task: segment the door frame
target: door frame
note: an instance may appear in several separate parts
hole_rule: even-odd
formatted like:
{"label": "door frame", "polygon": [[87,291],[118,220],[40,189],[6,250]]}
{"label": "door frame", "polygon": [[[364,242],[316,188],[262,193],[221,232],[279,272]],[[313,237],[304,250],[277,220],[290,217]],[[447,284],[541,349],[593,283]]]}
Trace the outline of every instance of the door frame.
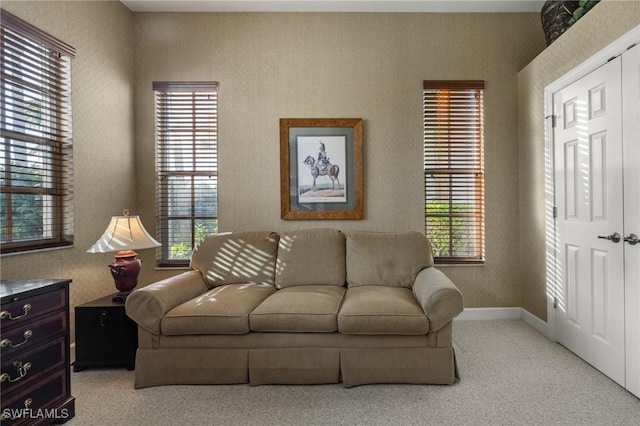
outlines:
{"label": "door frame", "polygon": [[558,293],[558,279],[557,275],[558,267],[557,226],[554,214],[556,203],[555,196],[556,192],[554,174],[555,169],[553,119],[553,95],[606,63],[612,58],[622,54],[629,48],[640,42],[640,24],[616,40],[611,43],[583,62],[545,87],[544,92],[544,110],[545,144],[544,148],[545,170],[544,180],[545,188],[545,214],[546,280],[547,310],[547,336],[553,341],[557,341],[557,310],[555,306],[555,298]]}

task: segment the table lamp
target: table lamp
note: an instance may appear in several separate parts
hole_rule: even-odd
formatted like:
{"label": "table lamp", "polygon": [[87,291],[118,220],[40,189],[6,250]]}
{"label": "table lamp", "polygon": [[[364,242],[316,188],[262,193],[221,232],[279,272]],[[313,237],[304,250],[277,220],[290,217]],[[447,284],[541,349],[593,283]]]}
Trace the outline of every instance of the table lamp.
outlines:
{"label": "table lamp", "polygon": [[116,252],[114,256],[115,261],[108,265],[119,293],[112,299],[117,302],[124,302],[128,294],[136,287],[139,273],[141,268],[141,261],[137,257],[135,250],[157,247],[161,245],[147,232],[140,220],[139,216],[129,216],[129,211],[125,209],[122,216],[113,216],[104,233],[92,247],[87,250],[88,253],[103,253]]}

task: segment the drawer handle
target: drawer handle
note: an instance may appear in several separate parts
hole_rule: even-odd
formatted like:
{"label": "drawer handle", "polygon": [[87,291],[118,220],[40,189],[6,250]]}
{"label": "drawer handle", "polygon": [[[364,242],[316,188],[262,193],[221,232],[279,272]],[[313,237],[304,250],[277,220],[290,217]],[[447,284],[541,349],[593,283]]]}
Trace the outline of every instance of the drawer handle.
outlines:
{"label": "drawer handle", "polygon": [[0,348],[10,347],[11,348],[15,348],[20,346],[24,344],[32,337],[33,333],[31,330],[28,330],[24,332],[23,337],[24,335],[24,339],[22,342],[15,344],[12,343],[10,339],[3,339],[0,343]]}
{"label": "drawer handle", "polygon": [[31,309],[31,305],[26,303],[23,307],[23,314],[19,315],[20,316],[13,317],[8,311],[4,311],[0,312],[0,319],[5,319],[16,320],[25,316],[26,316]]}
{"label": "drawer handle", "polygon": [[[20,416],[15,414],[11,414],[12,411],[16,411],[17,410],[5,409],[4,409],[0,417],[1,420],[16,420],[21,418]],[[29,409],[33,401],[32,398],[27,398],[24,402],[24,409]],[[21,411],[23,410],[18,410]]]}
{"label": "drawer handle", "polygon": [[19,376],[15,378],[11,378],[8,373],[2,373],[0,376],[0,383],[4,382],[8,380],[9,382],[13,383],[18,381],[26,376],[29,369],[30,369],[32,365],[29,361],[23,364],[20,360],[13,363],[17,368]]}

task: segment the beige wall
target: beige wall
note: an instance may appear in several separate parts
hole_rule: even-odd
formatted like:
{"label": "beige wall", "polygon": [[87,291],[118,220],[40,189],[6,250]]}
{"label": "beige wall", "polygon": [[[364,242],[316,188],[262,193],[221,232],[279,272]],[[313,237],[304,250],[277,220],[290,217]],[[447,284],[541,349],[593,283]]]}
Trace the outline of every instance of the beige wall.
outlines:
{"label": "beige wall", "polygon": [[[539,14],[288,14],[175,14],[143,13],[135,15],[135,100],[138,195],[138,207],[146,218],[154,215],[153,105],[152,80],[214,80],[219,82],[220,229],[224,231],[264,229],[283,231],[299,228],[330,227],[345,230],[424,231],[424,199],[422,129],[422,80],[427,79],[486,79],[486,266],[444,268],[464,293],[466,306],[521,306],[520,293],[518,175],[518,72],[545,47]],[[331,118],[356,116],[364,119],[365,219],[360,221],[284,221],[280,220],[279,117]]]}
{"label": "beige wall", "polygon": [[632,29],[640,23],[640,1],[603,0],[519,73],[519,100],[520,150],[519,154],[520,172],[520,243],[522,298],[522,307],[545,321],[547,317],[545,273],[545,228],[544,145],[545,141],[544,126],[544,93],[545,87]]}
{"label": "beige wall", "polygon": [[129,207],[135,212],[135,185],[133,149],[133,51],[131,43],[133,36],[133,15],[120,2],[27,2],[2,1],[2,8],[27,21],[76,48],[76,56],[72,63],[72,87],[74,170],[75,248],[1,257],[1,279],[45,278],[71,278],[71,304],[76,305],[113,292],[115,288],[107,266],[113,259],[109,254],[89,254],[85,251],[99,238],[112,215],[121,213],[122,208]]}
{"label": "beige wall", "polygon": [[[141,215],[146,227],[154,233],[154,145],[152,80],[215,80],[220,82],[220,225],[222,230],[271,229],[276,231],[325,226],[344,230],[423,231],[423,198],[421,88],[423,79],[484,79],[486,83],[486,266],[443,268],[464,292],[466,306],[520,306],[520,237],[518,167],[518,72],[545,48],[538,14],[233,14],[185,14],[131,13],[118,2],[4,2],[2,7],[75,46],[78,51],[72,65],[73,80],[76,248],[2,258],[2,278],[72,277],[72,301],[75,305],[115,290],[106,266],[111,260],[110,255],[90,255],[84,252],[100,235],[110,217],[126,207]],[[365,219],[361,221],[284,221],[280,220],[278,119],[282,117],[360,117],[364,119]],[[154,250],[142,250],[143,268],[141,286],[177,272],[153,270]]]}

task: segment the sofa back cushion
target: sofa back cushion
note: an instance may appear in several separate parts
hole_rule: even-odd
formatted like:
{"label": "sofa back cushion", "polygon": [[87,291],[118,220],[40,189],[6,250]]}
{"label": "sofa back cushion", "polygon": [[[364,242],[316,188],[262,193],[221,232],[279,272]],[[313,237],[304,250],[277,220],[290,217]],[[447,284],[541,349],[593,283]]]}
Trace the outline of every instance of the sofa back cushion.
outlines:
{"label": "sofa back cushion", "polygon": [[279,235],[273,232],[263,231],[261,232],[248,232],[226,233],[217,234],[206,237],[197,245],[192,254],[191,261],[191,267],[201,272],[208,286],[212,288],[220,285],[250,283],[275,285],[275,266],[277,254]]}
{"label": "sofa back cushion", "polygon": [[430,242],[423,234],[415,232],[395,233],[369,232],[354,232],[348,235],[346,248],[347,272],[347,279],[348,287],[371,285],[411,288],[418,272],[423,269],[434,265]]}
{"label": "sofa back cushion", "polygon": [[305,285],[321,285],[344,286],[346,281],[345,236],[341,231],[332,229],[312,229],[288,232],[281,235],[279,243],[275,283],[277,288]]}

